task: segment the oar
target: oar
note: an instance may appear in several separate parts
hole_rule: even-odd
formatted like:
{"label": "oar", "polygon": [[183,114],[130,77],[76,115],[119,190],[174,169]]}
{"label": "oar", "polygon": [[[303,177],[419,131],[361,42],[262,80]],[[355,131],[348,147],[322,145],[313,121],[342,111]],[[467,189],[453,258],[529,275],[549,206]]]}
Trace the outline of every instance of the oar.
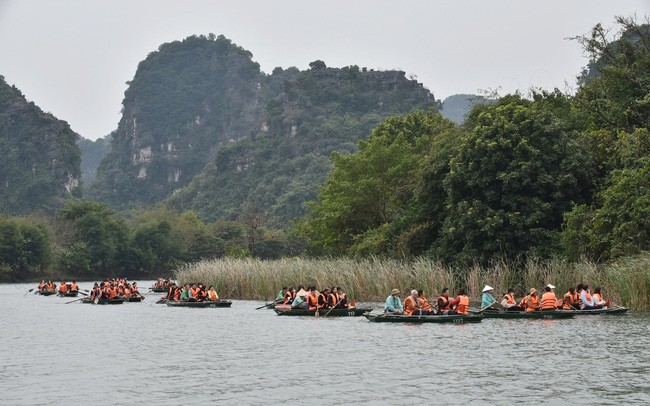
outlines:
{"label": "oar", "polygon": [[65,304],[68,304],[79,301],[80,301],[84,299],[82,296],[82,298],[67,302],[63,303]]}
{"label": "oar", "polygon": [[332,310],[340,303],[343,298],[341,298],[325,315],[324,317],[327,317]]}
{"label": "oar", "polygon": [[475,312],[473,313],[475,314],[479,314],[486,310],[487,309],[491,307],[498,302],[495,302],[497,301],[493,302],[487,306],[482,308]]}
{"label": "oar", "polygon": [[267,303],[262,306],[256,308],[256,310],[258,310],[266,307],[267,308],[271,308],[269,307],[275,303]]}

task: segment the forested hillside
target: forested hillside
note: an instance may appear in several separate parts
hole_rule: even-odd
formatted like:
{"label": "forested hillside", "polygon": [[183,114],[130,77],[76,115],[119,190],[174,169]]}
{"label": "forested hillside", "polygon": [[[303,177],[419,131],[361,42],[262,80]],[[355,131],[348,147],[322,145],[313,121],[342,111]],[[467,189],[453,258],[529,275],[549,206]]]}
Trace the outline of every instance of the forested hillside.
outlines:
{"label": "forested hillside", "polygon": [[441,113],[443,117],[453,121],[458,124],[462,124],[465,120],[467,115],[475,105],[494,103],[496,100],[485,98],[484,96],[469,94],[458,94],[447,97],[442,102]]}
{"label": "forested hillside", "polygon": [[32,102],[28,102],[19,89],[10,85],[0,75],[0,213],[9,214],[25,214],[37,211],[49,213],[62,206],[64,200],[77,192],[80,176],[80,153],[76,144],[77,134],[72,131],[67,123],[43,111]]}
{"label": "forested hillside", "polygon": [[356,142],[367,137],[377,124],[388,116],[407,113],[418,110],[437,109],[437,103],[432,94],[416,81],[407,79],[404,72],[392,71],[379,72],[360,69],[356,66],[341,68],[328,68],[323,61],[314,61],[306,72],[293,71],[290,75],[278,69],[268,78],[271,87],[278,88],[279,94],[267,103],[260,119],[261,125],[249,138],[226,146],[218,152],[213,164],[187,187],[170,198],[168,202],[178,209],[191,209],[205,219],[229,218],[234,219],[258,213],[267,221],[279,226],[294,218],[304,215],[306,208],[304,203],[315,198],[317,188],[324,180],[331,167],[328,156],[335,151],[356,152]]}
{"label": "forested hillside", "polygon": [[93,141],[80,137],[77,143],[79,147],[81,155],[81,180],[83,185],[87,187],[94,181],[97,169],[100,163],[103,159],[110,151],[110,135]]}

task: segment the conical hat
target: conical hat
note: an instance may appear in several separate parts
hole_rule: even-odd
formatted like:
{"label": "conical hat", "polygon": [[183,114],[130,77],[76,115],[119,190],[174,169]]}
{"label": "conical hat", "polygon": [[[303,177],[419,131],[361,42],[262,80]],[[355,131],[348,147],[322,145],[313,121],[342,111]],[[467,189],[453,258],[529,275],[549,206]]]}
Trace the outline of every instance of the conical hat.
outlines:
{"label": "conical hat", "polygon": [[304,296],[307,296],[308,294],[308,292],[303,289],[300,289],[296,294],[296,296],[300,297]]}
{"label": "conical hat", "polygon": [[493,290],[495,288],[490,287],[492,286],[486,285],[485,286],[482,291],[483,292],[485,292]]}

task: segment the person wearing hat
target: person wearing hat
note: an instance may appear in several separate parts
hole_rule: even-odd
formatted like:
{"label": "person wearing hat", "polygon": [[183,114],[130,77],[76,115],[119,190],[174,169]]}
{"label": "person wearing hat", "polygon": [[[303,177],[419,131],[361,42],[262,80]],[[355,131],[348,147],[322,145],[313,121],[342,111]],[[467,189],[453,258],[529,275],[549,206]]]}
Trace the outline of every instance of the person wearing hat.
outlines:
{"label": "person wearing hat", "polygon": [[481,307],[482,309],[487,308],[491,306],[497,302],[490,292],[494,290],[493,289],[492,287],[486,284],[482,291],[482,300]]}
{"label": "person wearing hat", "polygon": [[399,297],[400,291],[397,289],[393,289],[390,294],[387,298],[385,303],[385,307],[384,309],[385,313],[398,314],[403,314],[404,311],[402,303]]}
{"label": "person wearing hat", "polygon": [[539,299],[536,288],[531,288],[528,296],[527,297],[526,310],[527,312],[536,311],[541,309],[541,306],[539,304]]}
{"label": "person wearing hat", "polygon": [[305,298],[306,298],[308,293],[309,292],[305,291],[301,286],[300,289],[296,294],[296,296],[292,302],[291,305],[292,308],[296,308],[307,309],[308,305]]}

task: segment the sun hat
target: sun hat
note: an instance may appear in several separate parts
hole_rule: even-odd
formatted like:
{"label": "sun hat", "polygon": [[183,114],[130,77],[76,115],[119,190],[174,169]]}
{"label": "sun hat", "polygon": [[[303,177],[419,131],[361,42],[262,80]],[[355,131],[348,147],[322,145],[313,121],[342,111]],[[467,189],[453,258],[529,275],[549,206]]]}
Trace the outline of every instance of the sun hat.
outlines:
{"label": "sun hat", "polygon": [[537,291],[535,288],[531,288],[529,294],[531,294],[531,295],[538,292]]}
{"label": "sun hat", "polygon": [[551,289],[555,289],[556,287],[553,285],[549,283],[547,286],[548,287]]}
{"label": "sun hat", "polygon": [[492,286],[486,285],[485,286],[482,291],[483,292],[485,292],[493,290],[495,288],[490,287]]}
{"label": "sun hat", "polygon": [[401,292],[397,289],[393,289],[391,292],[391,295],[399,294]]}

